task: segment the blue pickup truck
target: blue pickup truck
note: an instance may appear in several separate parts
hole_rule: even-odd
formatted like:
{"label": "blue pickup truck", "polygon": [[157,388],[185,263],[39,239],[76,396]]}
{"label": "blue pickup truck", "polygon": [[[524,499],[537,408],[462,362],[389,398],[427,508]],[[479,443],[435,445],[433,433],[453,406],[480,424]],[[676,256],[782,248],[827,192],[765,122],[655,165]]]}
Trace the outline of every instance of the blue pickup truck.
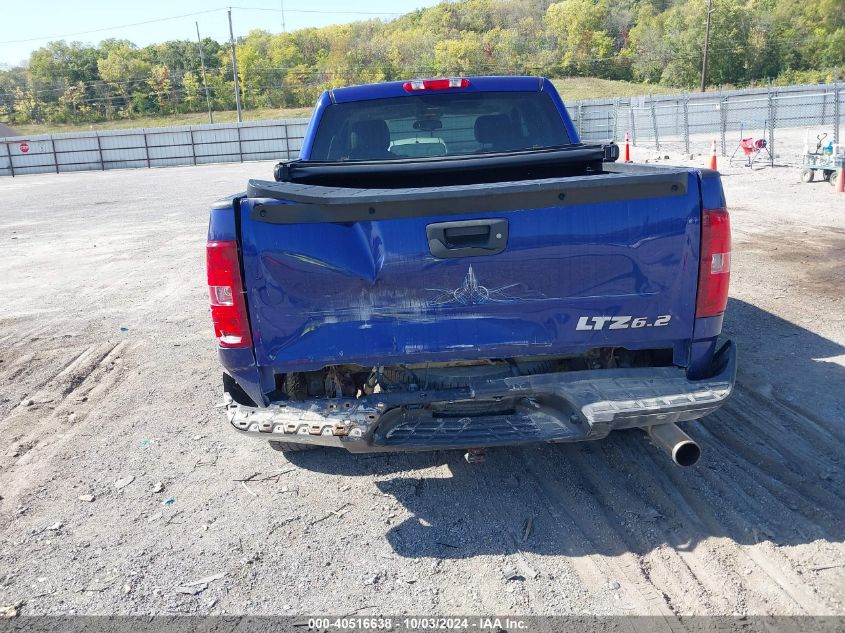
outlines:
{"label": "blue pickup truck", "polygon": [[727,301],[730,264],[729,218],[718,173],[701,169],[616,163],[618,146],[582,143],[559,95],[547,79],[532,77],[459,77],[353,86],[323,92],[310,120],[298,159],[278,163],[272,181],[250,180],[245,192],[218,201],[211,209],[207,248],[208,284],[229,422],[242,435],[269,441],[274,449],[288,451],[328,445],[358,452],[465,448],[472,457],[488,446],[601,439],[615,429],[642,428],[682,466],[699,458],[699,446],[674,424],[712,413],[729,397],[735,381],[736,355],[731,341],[717,345]]}

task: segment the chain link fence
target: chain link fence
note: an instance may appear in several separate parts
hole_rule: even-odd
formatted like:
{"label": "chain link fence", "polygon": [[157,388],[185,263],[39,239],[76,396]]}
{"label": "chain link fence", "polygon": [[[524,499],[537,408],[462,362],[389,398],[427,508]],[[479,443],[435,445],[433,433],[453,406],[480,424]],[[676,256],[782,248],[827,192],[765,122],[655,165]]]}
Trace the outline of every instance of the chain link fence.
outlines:
{"label": "chain link fence", "polygon": [[575,104],[573,115],[582,140],[589,142],[623,141],[628,132],[633,146],[652,149],[656,152],[695,154],[709,153],[714,140],[719,156],[743,156],[739,146],[741,138],[765,139],[776,164],[798,164],[807,144],[814,152],[818,139],[823,138],[823,142],[845,143],[845,84],[825,84],[810,86],[775,87],[712,93],[697,93],[581,101]]}

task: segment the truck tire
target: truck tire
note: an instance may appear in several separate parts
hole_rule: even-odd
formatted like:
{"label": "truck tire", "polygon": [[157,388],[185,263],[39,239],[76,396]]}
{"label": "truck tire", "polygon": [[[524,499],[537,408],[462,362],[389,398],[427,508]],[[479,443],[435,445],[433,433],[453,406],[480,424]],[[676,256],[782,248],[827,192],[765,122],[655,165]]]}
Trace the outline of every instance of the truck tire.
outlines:
{"label": "truck tire", "polygon": [[814,170],[806,169],[802,169],[800,174],[802,182],[809,183],[813,181],[815,176]]}
{"label": "truck tire", "polygon": [[299,452],[313,450],[319,448],[319,447],[315,445],[298,443],[281,441],[269,441],[269,445],[273,450],[281,452]]}

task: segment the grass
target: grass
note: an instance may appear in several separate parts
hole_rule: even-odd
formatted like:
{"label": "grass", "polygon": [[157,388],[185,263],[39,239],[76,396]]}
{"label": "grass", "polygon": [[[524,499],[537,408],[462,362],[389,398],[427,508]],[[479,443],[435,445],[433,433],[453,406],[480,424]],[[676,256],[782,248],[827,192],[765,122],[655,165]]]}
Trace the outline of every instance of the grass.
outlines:
{"label": "grass", "polygon": [[[22,135],[34,135],[81,131],[165,127],[203,124],[208,123],[208,113],[189,113],[164,116],[148,116],[86,124],[29,124],[12,126]],[[646,84],[623,81],[581,77],[573,77],[553,80],[555,86],[566,103],[572,103],[576,100],[633,96],[648,94],[665,94],[682,92],[681,90]],[[311,108],[300,108],[282,109],[264,108],[245,110],[243,116],[244,121],[290,118],[307,118],[311,112]],[[236,118],[235,111],[213,112],[215,123],[235,122]]]}
{"label": "grass", "polygon": [[[104,130],[165,127],[207,124],[209,120],[208,113],[189,113],[164,116],[146,116],[93,123],[77,124],[16,124],[12,127],[22,135],[30,135],[97,130]],[[264,108],[243,111],[243,121],[295,118],[306,118],[310,116],[312,108],[297,108],[285,109]],[[236,121],[236,111],[214,111],[213,115],[215,123],[230,123]]]}
{"label": "grass", "polygon": [[571,103],[578,100],[665,94],[680,93],[684,90],[651,84],[645,84],[623,81],[584,77],[553,79],[552,81],[565,103]]}

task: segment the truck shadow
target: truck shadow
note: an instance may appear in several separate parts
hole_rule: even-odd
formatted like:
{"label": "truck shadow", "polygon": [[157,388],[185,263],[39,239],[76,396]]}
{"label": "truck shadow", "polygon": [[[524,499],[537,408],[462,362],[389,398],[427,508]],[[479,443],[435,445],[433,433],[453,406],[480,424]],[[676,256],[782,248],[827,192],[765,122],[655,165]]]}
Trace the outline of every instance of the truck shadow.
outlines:
{"label": "truck shadow", "polygon": [[572,556],[599,554],[613,556],[629,552],[644,554],[666,545],[681,550],[690,550],[707,537],[725,537],[743,546],[768,541],[780,546],[845,539],[845,431],[841,395],[845,389],[845,367],[821,360],[845,354],[845,347],[746,303],[732,299],[725,331],[739,343],[741,370],[735,395],[723,409],[702,421],[685,424],[685,429],[701,444],[703,456],[698,465],[684,470],[674,465],[637,430],[617,432],[601,442],[490,449],[485,464],[467,465],[459,452],[353,455],[338,451],[291,454],[288,460],[304,468],[350,476],[378,476],[377,489],[396,498],[406,508],[408,517],[388,528],[385,537],[397,553],[406,557],[460,558],[521,551]]}

